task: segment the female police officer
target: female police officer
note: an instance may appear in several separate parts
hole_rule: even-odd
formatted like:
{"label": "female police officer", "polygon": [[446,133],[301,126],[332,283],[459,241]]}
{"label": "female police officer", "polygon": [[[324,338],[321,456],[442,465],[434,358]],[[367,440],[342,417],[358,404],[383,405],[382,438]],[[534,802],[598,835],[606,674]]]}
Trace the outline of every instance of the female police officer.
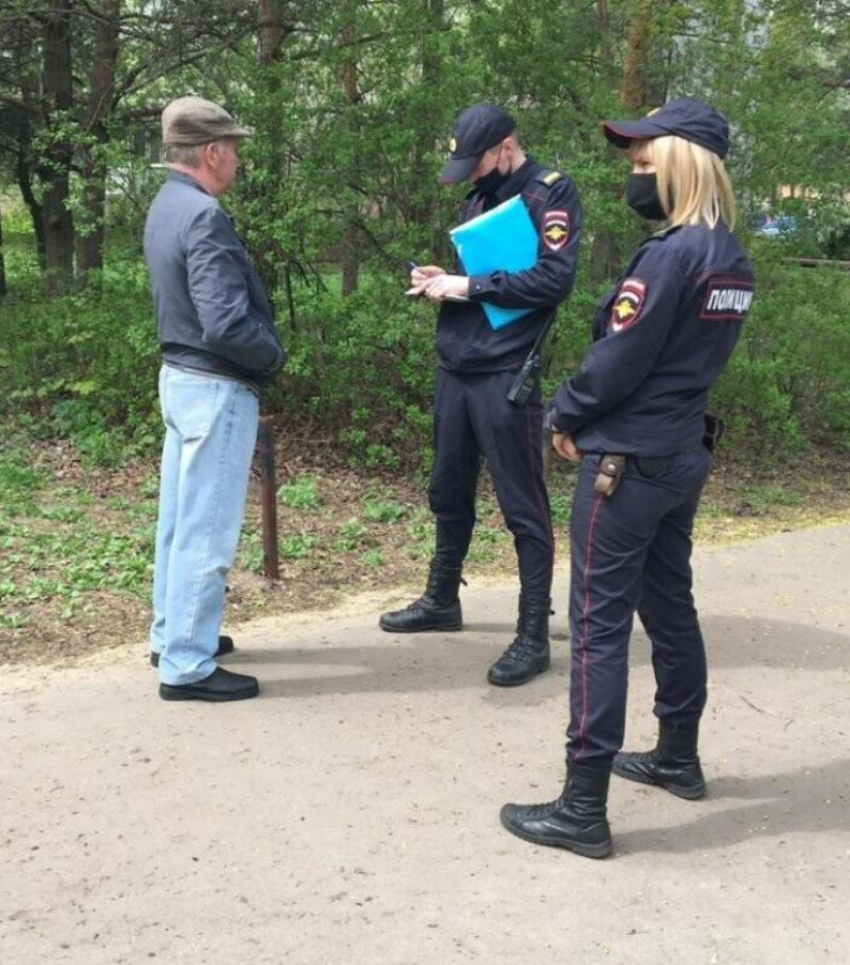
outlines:
{"label": "female police officer", "polygon": [[[579,372],[560,387],[547,418],[555,449],[563,457],[580,463],[571,521],[571,716],[567,734],[567,779],[562,795],[552,803],[534,806],[504,805],[500,816],[507,830],[531,842],[562,847],[590,857],[605,857],[612,850],[605,806],[611,769],[622,777],[659,786],[691,800],[705,791],[697,750],[698,722],[706,701],[705,652],[691,592],[691,528],[712,457],[704,443],[707,394],[730,356],[753,297],[753,269],[732,233],[735,199],[722,161],[728,149],[728,121],[709,105],[690,98],[670,102],[643,120],[606,123],[605,134],[615,146],[627,149],[633,166],[626,192],[628,203],[646,219],[666,219],[667,227],[644,242],[601,305],[594,322],[594,342]],[[661,727],[657,748],[645,754],[620,754],[625,722],[628,642],[636,610],[650,637],[657,688],[654,709]]]}

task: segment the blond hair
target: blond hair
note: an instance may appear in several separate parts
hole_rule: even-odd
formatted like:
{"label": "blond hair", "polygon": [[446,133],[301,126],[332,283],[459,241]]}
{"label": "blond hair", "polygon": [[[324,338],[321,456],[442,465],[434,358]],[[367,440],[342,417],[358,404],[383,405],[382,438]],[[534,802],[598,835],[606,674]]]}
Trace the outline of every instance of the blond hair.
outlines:
{"label": "blond hair", "polygon": [[659,199],[671,225],[698,225],[705,222],[712,229],[722,220],[730,229],[734,228],[737,207],[731,182],[722,160],[718,155],[708,149],[675,135],[655,137],[648,142],[633,140],[629,147],[629,154],[632,158],[645,143],[649,143],[656,174]]}

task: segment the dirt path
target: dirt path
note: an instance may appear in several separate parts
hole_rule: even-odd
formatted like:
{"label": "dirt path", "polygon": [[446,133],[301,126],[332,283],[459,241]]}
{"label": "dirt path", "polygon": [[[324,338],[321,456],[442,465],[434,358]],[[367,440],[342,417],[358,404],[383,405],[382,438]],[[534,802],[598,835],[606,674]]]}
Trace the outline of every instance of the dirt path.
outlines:
{"label": "dirt path", "polygon": [[[0,961],[9,965],[132,963],[417,963],[647,963],[771,965],[850,962],[847,919],[850,845],[850,525],[776,536],[743,546],[703,548],[696,554],[697,594],[710,653],[711,689],[702,750],[711,796],[695,804],[615,779],[609,804],[616,856],[602,863],[524,844],[499,828],[497,810],[505,800],[548,800],[560,786],[566,710],[565,576],[559,578],[555,671],[524,688],[503,692],[487,686],[483,674],[507,641],[515,603],[513,586],[472,586],[464,596],[467,633],[406,638],[384,635],[375,629],[376,612],[408,595],[361,597],[331,614],[259,620],[242,627],[231,667],[256,672],[264,688],[260,700],[220,706],[160,702],[142,642],[131,652],[109,651],[71,669],[12,668],[0,682]],[[633,644],[628,746],[643,746],[653,738],[652,677],[646,639],[637,633]]]}

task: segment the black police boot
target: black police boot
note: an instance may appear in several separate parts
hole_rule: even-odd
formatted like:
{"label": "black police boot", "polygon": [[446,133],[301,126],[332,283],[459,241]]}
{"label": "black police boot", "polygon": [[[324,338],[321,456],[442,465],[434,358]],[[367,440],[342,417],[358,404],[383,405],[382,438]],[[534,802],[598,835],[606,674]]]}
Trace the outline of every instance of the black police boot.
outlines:
{"label": "black police boot", "polygon": [[488,671],[488,679],[491,684],[499,686],[516,686],[527,682],[550,667],[550,653],[548,631],[551,599],[547,597],[531,597],[521,594],[519,604],[519,613],[515,639]]}
{"label": "black police boot", "polygon": [[613,770],[619,776],[636,782],[659,786],[684,799],[693,800],[702,798],[707,791],[697,751],[698,735],[698,721],[690,721],[675,725],[661,720],[659,726],[659,735],[657,747],[648,752],[636,753],[619,753],[615,756]]}
{"label": "black police boot", "polygon": [[448,565],[438,559],[433,559],[430,565],[429,577],[425,593],[402,610],[384,613],[380,618],[379,623],[380,628],[388,632],[456,631],[462,629],[462,612],[458,594],[461,581],[461,567]]}
{"label": "black police boot", "polygon": [[605,858],[612,852],[611,834],[606,812],[608,790],[611,772],[609,768],[595,768],[570,763],[563,793],[558,799],[547,804],[535,805],[506,804],[500,811],[501,822],[507,830],[523,839],[536,844],[563,848],[589,858]]}

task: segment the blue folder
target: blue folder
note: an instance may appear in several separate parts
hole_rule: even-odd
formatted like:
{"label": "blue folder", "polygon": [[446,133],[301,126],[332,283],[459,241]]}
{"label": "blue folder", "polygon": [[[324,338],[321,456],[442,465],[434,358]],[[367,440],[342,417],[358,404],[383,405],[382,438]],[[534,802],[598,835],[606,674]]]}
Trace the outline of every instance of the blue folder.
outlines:
{"label": "blue folder", "polygon": [[[538,234],[522,198],[517,195],[493,209],[451,230],[450,235],[460,261],[467,275],[487,274],[499,270],[515,272],[531,268],[536,264],[539,243]],[[497,330],[529,313],[534,309],[503,308],[487,302],[481,302],[482,307],[492,328]]]}

